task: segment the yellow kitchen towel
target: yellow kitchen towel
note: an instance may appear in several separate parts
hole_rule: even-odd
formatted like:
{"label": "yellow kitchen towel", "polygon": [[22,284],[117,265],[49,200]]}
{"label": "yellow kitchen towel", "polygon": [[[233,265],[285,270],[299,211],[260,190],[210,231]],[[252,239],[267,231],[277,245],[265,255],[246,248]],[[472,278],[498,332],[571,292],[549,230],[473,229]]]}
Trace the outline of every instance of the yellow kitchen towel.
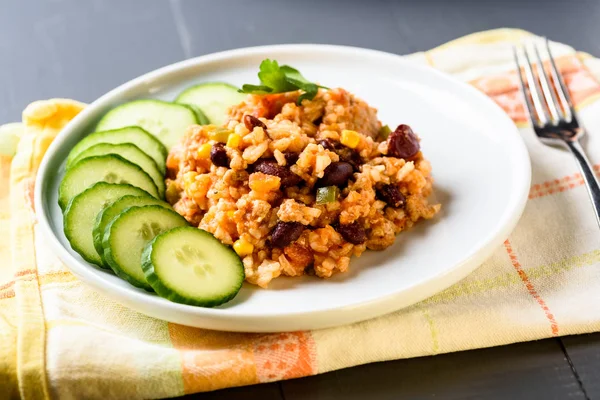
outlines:
{"label": "yellow kitchen towel", "polygon": [[[432,50],[407,57],[415,63],[426,63],[473,85],[494,99],[518,124],[532,156],[533,180],[526,209],[519,225],[487,262],[464,280],[437,295],[411,307],[374,320],[319,331],[266,334],[227,333],[197,329],[153,319],[126,308],[81,283],[52,255],[37,228],[32,198],[36,170],[47,147],[61,128],[85,106],[79,102],[57,99],[33,103],[24,111],[22,124],[11,128],[19,142],[15,156],[0,155],[0,231],[4,239],[0,246],[0,397],[34,399],[159,398],[311,375],[370,362],[443,353],[600,330],[600,234],[582,178],[570,153],[542,145],[528,127],[512,58],[511,44],[537,39],[530,33],[511,29],[503,29],[469,35]],[[590,135],[585,145],[596,172],[600,169],[600,103],[600,60],[561,44],[553,43],[558,63]],[[0,139],[0,148],[6,153],[12,142]]]}

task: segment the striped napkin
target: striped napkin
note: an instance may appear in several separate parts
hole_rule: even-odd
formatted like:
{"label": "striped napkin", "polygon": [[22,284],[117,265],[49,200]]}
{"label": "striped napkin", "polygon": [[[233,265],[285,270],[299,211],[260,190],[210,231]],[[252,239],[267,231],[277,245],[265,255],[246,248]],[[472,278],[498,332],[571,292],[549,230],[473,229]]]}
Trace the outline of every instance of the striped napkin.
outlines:
{"label": "striped napkin", "polygon": [[[421,356],[600,330],[600,255],[600,234],[584,185],[575,163],[569,153],[541,145],[527,126],[512,59],[511,44],[537,38],[524,31],[504,29],[470,35],[427,52],[407,56],[412,62],[430,65],[472,85],[491,96],[520,126],[532,158],[533,181],[526,210],[517,228],[488,261],[466,279],[430,299],[390,315],[357,324],[318,331],[265,334],[226,333],[192,328],[153,319],[128,309],[81,283],[52,255],[38,231],[32,199],[35,172],[48,145],[65,124],[85,106],[79,102],[60,99],[32,103],[23,113],[23,123],[1,128],[0,149],[9,154],[11,143],[19,141],[16,154],[0,155],[0,236],[11,240],[0,240],[0,385],[0,397],[36,399],[159,398],[305,376],[376,361]],[[553,42],[554,52],[585,125],[591,133],[585,143],[590,159],[600,163],[600,101],[600,60]]]}

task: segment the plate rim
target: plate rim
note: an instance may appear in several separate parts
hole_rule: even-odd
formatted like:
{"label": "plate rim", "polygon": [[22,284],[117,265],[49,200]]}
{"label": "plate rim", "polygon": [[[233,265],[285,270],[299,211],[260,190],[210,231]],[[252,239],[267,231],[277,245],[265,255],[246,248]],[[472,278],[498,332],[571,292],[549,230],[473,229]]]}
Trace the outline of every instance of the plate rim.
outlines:
{"label": "plate rim", "polygon": [[[382,51],[357,47],[323,44],[279,44],[239,48],[213,53],[184,60],[155,69],[119,85],[96,99],[64,127],[49,146],[37,171],[34,198],[37,222],[52,251],[79,279],[117,301],[143,313],[161,319],[165,318],[150,314],[133,303],[142,302],[145,306],[165,308],[166,312],[193,314],[201,322],[190,325],[230,331],[259,332],[269,332],[332,327],[373,318],[410,306],[434,295],[460,281],[480,266],[504,241],[516,226],[525,208],[531,182],[531,163],[528,150],[518,128],[505,112],[487,96],[468,84],[429,66],[417,64],[399,55]],[[425,73],[433,74],[463,89],[495,109],[499,118],[503,118],[514,127],[508,135],[512,135],[516,146],[513,153],[515,160],[520,158],[525,170],[521,171],[520,196],[505,213],[505,220],[472,254],[468,254],[459,262],[430,278],[407,287],[402,291],[392,293],[367,301],[315,310],[270,313],[252,312],[241,314],[230,313],[228,309],[204,308],[169,302],[113,283],[88,271],[92,267],[74,258],[60,241],[52,229],[49,213],[44,204],[43,188],[47,186],[48,166],[52,155],[62,148],[63,144],[96,109],[106,107],[128,91],[146,83],[202,65],[238,57],[271,52],[286,52],[292,54],[315,51],[357,52],[369,57],[378,57],[402,64]],[[332,322],[328,321],[326,315],[337,312],[344,316]],[[267,322],[282,328],[265,329],[258,325]],[[308,323],[304,318],[321,319],[320,323]],[[273,323],[277,319],[286,320],[291,323]],[[412,300],[399,300],[412,293]],[[347,311],[351,311],[357,317],[347,317]],[[245,324],[243,328],[238,329],[234,325]],[[187,324],[173,319],[166,320]],[[304,322],[290,321],[296,318]]]}

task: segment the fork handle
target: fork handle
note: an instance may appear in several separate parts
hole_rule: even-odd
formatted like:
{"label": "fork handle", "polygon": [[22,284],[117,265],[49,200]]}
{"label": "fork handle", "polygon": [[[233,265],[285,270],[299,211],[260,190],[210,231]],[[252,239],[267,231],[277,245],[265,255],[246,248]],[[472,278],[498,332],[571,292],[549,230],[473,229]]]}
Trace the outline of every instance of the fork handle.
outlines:
{"label": "fork handle", "polygon": [[590,198],[593,204],[597,222],[600,227],[600,186],[595,176],[592,166],[587,158],[581,145],[578,140],[567,140],[566,144],[577,160],[586,185],[587,187]]}

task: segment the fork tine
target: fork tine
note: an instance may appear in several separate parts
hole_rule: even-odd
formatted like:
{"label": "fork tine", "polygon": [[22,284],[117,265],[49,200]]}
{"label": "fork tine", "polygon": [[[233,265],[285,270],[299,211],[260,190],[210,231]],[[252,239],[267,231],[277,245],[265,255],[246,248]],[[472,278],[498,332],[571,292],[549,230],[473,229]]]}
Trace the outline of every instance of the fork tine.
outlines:
{"label": "fork tine", "polygon": [[558,105],[554,90],[552,88],[545,69],[543,64],[541,58],[537,45],[534,45],[534,50],[537,60],[536,64],[538,73],[539,80],[541,84],[542,89],[551,117],[554,122],[558,122],[562,116],[562,112]]}
{"label": "fork tine", "polygon": [[565,118],[568,122],[572,121],[575,114],[574,109],[570,95],[562,78],[562,76],[559,72],[556,66],[555,60],[550,49],[549,41],[546,37],[545,42],[550,61],[550,69],[553,82],[554,80],[556,90],[558,94],[562,107],[566,116]]}
{"label": "fork tine", "polygon": [[547,111],[543,101],[540,87],[538,81],[533,72],[531,61],[526,47],[524,51],[526,61],[525,68],[525,73],[527,80],[527,82],[536,111],[539,120],[542,126],[547,124],[550,118]]}
{"label": "fork tine", "polygon": [[518,55],[517,51],[517,47],[513,45],[513,53],[516,65],[517,65],[517,71],[519,78],[519,85],[531,120],[533,125],[538,125],[538,122],[536,118],[536,113],[534,107],[528,94],[527,88],[525,84],[521,70],[521,66]]}
{"label": "fork tine", "polygon": [[513,45],[513,53],[515,62],[517,66],[517,72],[519,79],[519,84],[522,95],[528,111],[531,121],[533,125],[538,126],[539,122],[537,119],[537,115],[534,108],[527,90],[527,87],[524,81],[520,63],[517,50],[517,47]]}

